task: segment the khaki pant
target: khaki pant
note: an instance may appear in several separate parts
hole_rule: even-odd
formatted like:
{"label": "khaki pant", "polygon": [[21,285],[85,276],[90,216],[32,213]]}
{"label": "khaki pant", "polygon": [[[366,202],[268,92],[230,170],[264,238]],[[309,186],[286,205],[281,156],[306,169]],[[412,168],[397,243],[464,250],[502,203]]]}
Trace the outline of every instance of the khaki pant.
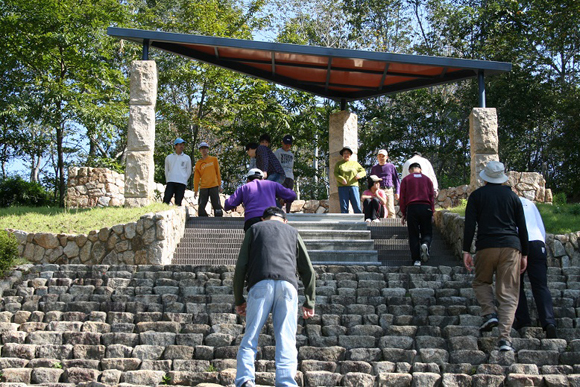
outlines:
{"label": "khaki pant", "polygon": [[[510,341],[510,333],[518,303],[519,295],[521,254],[517,249],[511,248],[487,248],[477,252],[475,260],[475,278],[472,284],[476,297],[482,308],[481,315],[486,315],[491,313],[497,313],[499,322],[498,326],[499,334],[499,338]],[[496,312],[496,308],[494,304],[494,296],[492,286],[494,271],[496,276],[495,295],[499,305]]]}
{"label": "khaki pant", "polygon": [[394,199],[394,188],[385,188],[384,190],[386,194],[387,200],[387,212],[388,210],[387,218],[395,218],[396,216],[395,212]]}

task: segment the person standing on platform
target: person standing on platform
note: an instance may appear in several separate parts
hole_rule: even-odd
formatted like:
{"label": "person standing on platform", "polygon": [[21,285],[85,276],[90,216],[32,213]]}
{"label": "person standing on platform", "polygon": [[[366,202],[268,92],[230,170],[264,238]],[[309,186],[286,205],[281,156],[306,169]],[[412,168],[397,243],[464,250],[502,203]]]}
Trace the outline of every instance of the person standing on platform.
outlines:
{"label": "person standing on platform", "polygon": [[[510,187],[502,184],[508,180],[503,163],[491,160],[479,174],[485,185],[477,189],[469,196],[465,213],[465,222],[463,242],[463,259],[466,269],[470,272],[475,268],[475,277],[472,284],[476,297],[481,306],[484,321],[480,328],[482,332],[490,331],[497,326],[499,331],[498,347],[500,351],[513,351],[511,340],[511,329],[518,303],[520,288],[520,275],[526,270],[528,250],[528,234],[522,204],[517,195],[511,191]],[[477,225],[476,256],[474,260],[470,252],[472,243],[476,232]],[[499,306],[495,306],[493,286],[494,275],[495,274],[495,293]]]}
{"label": "person standing on platform", "polygon": [[399,203],[402,215],[402,225],[407,224],[411,256],[415,266],[419,266],[429,260],[430,252],[429,253],[432,237],[432,219],[434,212],[434,189],[431,180],[426,176],[422,174],[421,164],[414,163],[409,166],[409,174],[401,181],[400,198]]}
{"label": "person standing on platform", "polygon": [[270,149],[264,145],[260,145],[257,143],[248,143],[246,146],[246,151],[249,157],[256,159],[256,168],[260,169],[263,173],[264,177],[268,180],[277,182],[281,184],[285,181],[285,173],[278,159]]}
{"label": "person standing on platform", "polygon": [[[259,145],[262,145],[269,148],[271,144],[271,138],[269,134],[262,134],[259,138]],[[250,158],[249,169],[257,168],[256,167],[256,158]]]}
{"label": "person standing on platform", "polygon": [[187,184],[192,172],[191,158],[183,152],[185,147],[185,141],[181,138],[177,138],[174,142],[174,148],[175,152],[169,155],[165,159],[165,172],[166,186],[164,194],[163,203],[170,204],[173,197],[175,194],[175,203],[177,206],[181,206]]}
{"label": "person standing on platform", "polygon": [[[286,178],[282,184],[285,188],[293,189],[294,183],[293,164],[294,166],[294,155],[291,150],[293,139],[291,135],[285,135],[282,140],[281,147],[277,149],[274,153],[280,162],[284,170]],[[285,203],[287,213],[290,213],[291,206],[292,202],[290,201]]]}
{"label": "person standing on platform", "polygon": [[438,181],[431,163],[418,152],[415,152],[414,156],[407,160],[403,166],[402,174],[402,178],[404,178],[409,174],[408,170],[410,165],[414,163],[417,163],[421,165],[422,173],[429,178],[432,182],[434,189],[434,193],[435,197],[439,192]]}
{"label": "person standing on platform", "polygon": [[209,156],[209,145],[205,142],[201,142],[198,147],[203,157],[196,162],[194,174],[194,197],[197,197],[199,189],[199,195],[198,216],[207,217],[206,207],[209,197],[213,208],[215,217],[222,217],[223,213],[219,195],[222,191],[220,170],[217,157]]}
{"label": "person standing on platform", "polygon": [[366,176],[366,173],[364,169],[358,162],[349,160],[353,153],[352,149],[346,145],[339,152],[343,159],[338,161],[335,165],[334,170],[334,175],[337,182],[341,213],[349,213],[349,201],[353,208],[354,213],[362,213],[360,202],[360,198],[358,180]]}
{"label": "person standing on platform", "polygon": [[398,174],[394,165],[388,161],[388,152],[384,149],[380,149],[377,156],[378,163],[371,168],[371,175],[377,175],[381,180],[380,188],[384,191],[387,197],[387,207],[388,212],[386,217],[391,218],[396,218],[394,201],[399,199],[400,185]]}
{"label": "person standing on platform", "polygon": [[520,197],[522,203],[528,234],[528,259],[526,271],[521,275],[520,284],[519,300],[515,315],[515,320],[513,324],[514,329],[518,330],[524,327],[532,325],[528,307],[526,295],[524,288],[524,273],[528,275],[539,318],[541,325],[549,339],[557,338],[556,319],[555,321],[552,297],[547,282],[547,258],[545,242],[545,230],[542,218],[535,204],[526,198]]}

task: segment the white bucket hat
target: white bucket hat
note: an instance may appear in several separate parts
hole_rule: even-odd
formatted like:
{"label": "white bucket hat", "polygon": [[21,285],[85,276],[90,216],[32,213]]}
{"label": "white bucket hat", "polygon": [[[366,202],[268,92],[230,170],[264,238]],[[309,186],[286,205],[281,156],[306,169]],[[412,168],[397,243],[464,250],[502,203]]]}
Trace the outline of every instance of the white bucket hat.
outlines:
{"label": "white bucket hat", "polygon": [[503,184],[508,180],[508,176],[504,173],[505,169],[504,164],[498,161],[490,161],[486,166],[480,173],[479,175],[481,179],[487,182],[497,184]]}

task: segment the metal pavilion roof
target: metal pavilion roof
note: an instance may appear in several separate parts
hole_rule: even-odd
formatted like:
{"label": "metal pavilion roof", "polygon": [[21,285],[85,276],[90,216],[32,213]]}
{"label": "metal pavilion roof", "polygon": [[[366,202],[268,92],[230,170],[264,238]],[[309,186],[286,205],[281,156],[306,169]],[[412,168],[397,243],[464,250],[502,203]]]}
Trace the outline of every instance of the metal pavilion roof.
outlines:
{"label": "metal pavilion roof", "polygon": [[147,59],[149,46],[232,70],[327,98],[344,101],[355,100],[447,83],[479,76],[480,94],[480,103],[485,104],[485,94],[482,76],[511,71],[511,63],[388,53],[256,41],[111,27],[106,32],[111,36],[143,44],[144,50],[144,59]]}

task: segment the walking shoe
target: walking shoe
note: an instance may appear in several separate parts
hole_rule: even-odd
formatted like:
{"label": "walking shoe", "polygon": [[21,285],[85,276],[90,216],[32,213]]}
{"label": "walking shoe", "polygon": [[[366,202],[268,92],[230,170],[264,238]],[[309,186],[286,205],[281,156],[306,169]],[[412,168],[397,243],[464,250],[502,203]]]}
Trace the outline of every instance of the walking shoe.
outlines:
{"label": "walking shoe", "polygon": [[378,223],[380,222],[380,219],[377,218],[373,220],[373,222]]}
{"label": "walking shoe", "polygon": [[503,352],[510,351],[514,351],[514,348],[513,348],[511,343],[508,341],[504,339],[500,339],[498,343],[499,351]]}
{"label": "walking shoe", "polygon": [[371,219],[369,218],[368,218],[364,220],[366,221],[364,222],[371,223]]}
{"label": "walking shoe", "polygon": [[420,248],[421,250],[420,257],[421,255],[421,261],[425,263],[428,262],[430,256],[429,251],[427,244],[423,243]]}
{"label": "walking shoe", "polygon": [[247,381],[240,386],[242,387],[255,387],[255,384],[251,381],[249,380]]}
{"label": "walking shoe", "polygon": [[414,266],[420,267],[421,265],[421,261],[414,261]]}
{"label": "walking shoe", "polygon": [[480,332],[486,332],[491,331],[494,327],[498,326],[498,320],[497,315],[496,313],[493,313],[483,316],[485,321],[480,327]]}
{"label": "walking shoe", "polygon": [[545,327],[546,337],[546,338],[551,339],[556,339],[557,337],[557,332],[556,328],[554,324],[549,324]]}

